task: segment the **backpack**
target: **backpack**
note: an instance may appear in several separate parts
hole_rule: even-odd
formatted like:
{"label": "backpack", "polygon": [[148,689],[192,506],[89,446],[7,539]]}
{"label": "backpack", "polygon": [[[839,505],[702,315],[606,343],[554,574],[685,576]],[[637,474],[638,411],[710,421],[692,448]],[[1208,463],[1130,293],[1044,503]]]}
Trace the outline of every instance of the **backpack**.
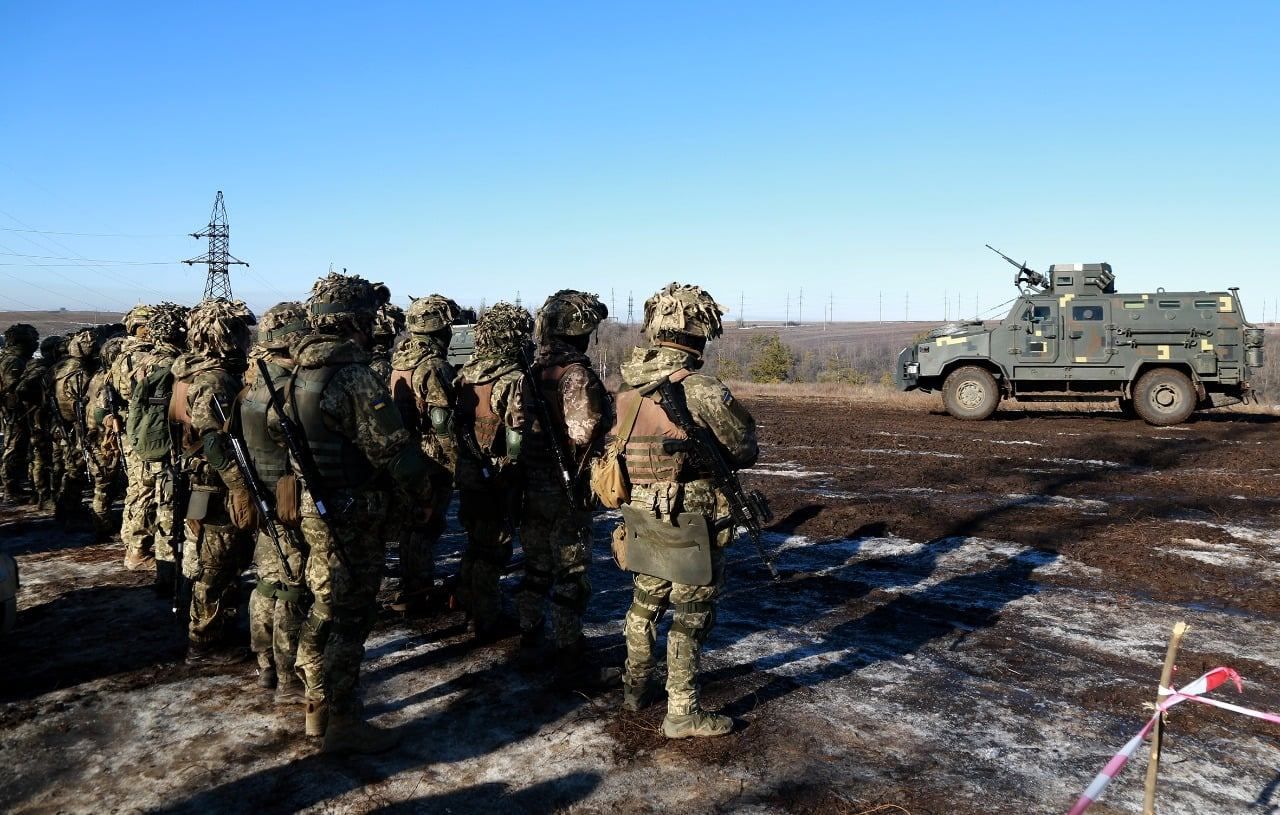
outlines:
{"label": "backpack", "polygon": [[175,383],[170,362],[156,367],[150,374],[136,385],[131,397],[126,429],[126,434],[135,454],[144,461],[153,462],[163,461],[172,449],[172,438],[169,417],[169,405]]}

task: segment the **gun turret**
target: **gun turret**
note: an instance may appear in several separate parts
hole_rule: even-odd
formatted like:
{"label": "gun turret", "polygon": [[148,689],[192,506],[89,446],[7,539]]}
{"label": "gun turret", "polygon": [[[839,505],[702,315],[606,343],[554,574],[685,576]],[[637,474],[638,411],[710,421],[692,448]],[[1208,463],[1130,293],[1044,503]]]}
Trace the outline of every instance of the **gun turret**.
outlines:
{"label": "gun turret", "polygon": [[1044,275],[1028,267],[1025,262],[1017,262],[987,243],[986,248],[990,249],[1019,270],[1015,276],[1014,286],[1021,290],[1027,285],[1042,292],[1051,288],[1051,280]]}

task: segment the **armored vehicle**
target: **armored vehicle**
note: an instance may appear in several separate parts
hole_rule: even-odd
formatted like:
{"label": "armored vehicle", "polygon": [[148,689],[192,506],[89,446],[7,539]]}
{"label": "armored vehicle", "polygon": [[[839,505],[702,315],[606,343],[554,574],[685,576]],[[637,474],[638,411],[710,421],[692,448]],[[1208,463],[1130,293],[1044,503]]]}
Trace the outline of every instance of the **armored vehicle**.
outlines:
{"label": "armored vehicle", "polygon": [[1246,322],[1236,287],[1224,292],[1186,292],[1116,293],[1113,269],[1108,263],[1056,264],[1044,275],[1000,254],[1018,269],[1014,282],[1020,293],[1007,317],[992,326],[979,321],[947,324],[900,353],[895,376],[901,390],[941,391],[947,411],[959,419],[980,420],[990,417],[1004,398],[1026,401],[1119,401],[1121,408],[1157,426],[1183,423],[1198,408],[1218,407],[1254,399],[1249,374],[1264,365],[1263,330]]}

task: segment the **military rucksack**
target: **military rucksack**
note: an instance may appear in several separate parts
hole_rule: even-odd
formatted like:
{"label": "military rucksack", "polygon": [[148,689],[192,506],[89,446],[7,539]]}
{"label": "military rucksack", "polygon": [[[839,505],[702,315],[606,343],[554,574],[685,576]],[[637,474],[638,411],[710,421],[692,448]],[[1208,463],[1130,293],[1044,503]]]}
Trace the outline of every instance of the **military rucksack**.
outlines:
{"label": "military rucksack", "polygon": [[172,438],[169,420],[169,403],[173,392],[174,380],[170,363],[165,363],[152,370],[150,374],[136,385],[131,397],[126,429],[127,436],[134,452],[144,461],[155,462],[164,460],[172,448]]}

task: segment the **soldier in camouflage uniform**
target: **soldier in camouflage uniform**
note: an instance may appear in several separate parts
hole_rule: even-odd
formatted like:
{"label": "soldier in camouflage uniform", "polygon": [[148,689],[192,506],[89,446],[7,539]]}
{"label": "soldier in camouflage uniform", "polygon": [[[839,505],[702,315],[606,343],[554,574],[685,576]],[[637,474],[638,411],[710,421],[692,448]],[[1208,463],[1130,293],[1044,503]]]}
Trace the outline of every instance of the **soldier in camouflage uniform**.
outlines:
{"label": "soldier in camouflage uniform", "polygon": [[656,692],[654,684],[656,625],[668,607],[674,612],[667,640],[667,711],[662,730],[668,738],[724,735],[732,729],[732,719],[704,711],[699,704],[697,677],[700,652],[714,622],[716,605],[724,580],[724,549],[733,538],[726,499],[703,473],[695,472],[679,442],[688,436],[672,421],[656,387],[668,380],[681,392],[692,418],[713,433],[731,467],[751,467],[758,454],[754,419],[719,380],[699,373],[707,340],[720,336],[722,308],[701,288],[673,283],[646,301],[644,329],[651,347],[636,349],[622,367],[624,386],[617,396],[617,420],[611,435],[625,437],[625,467],[631,486],[629,506],[643,522],[628,529],[628,547],[661,547],[652,536],[663,525],[673,528],[682,512],[702,516],[707,525],[702,536],[709,552],[711,579],[704,585],[692,585],[649,574],[635,573],[633,601],[624,621],[627,656],[624,674],[624,706],[635,711],[649,703]]}
{"label": "soldier in camouflage uniform", "polygon": [[97,465],[95,452],[88,437],[87,417],[88,405],[87,394],[97,351],[97,336],[91,328],[74,333],[67,341],[67,356],[59,361],[53,370],[53,392],[59,414],[52,417],[62,430],[58,453],[62,460],[63,478],[60,490],[55,499],[55,517],[67,525],[77,527],[84,525],[96,527],[95,521],[84,505],[84,493],[91,485],[91,473]]}
{"label": "soldier in camouflage uniform", "polygon": [[382,381],[390,387],[392,371],[392,351],[396,339],[404,328],[406,323],[406,317],[403,309],[387,301],[380,308],[374,326],[372,342],[370,366]]}
{"label": "soldier in camouflage uniform", "polygon": [[[572,496],[567,495],[552,445],[560,450],[573,477],[587,471],[598,442],[610,425],[611,407],[608,395],[585,353],[592,333],[609,312],[595,295],[565,289],[547,299],[537,316],[538,349],[524,382],[522,397],[527,428],[521,456],[527,476],[521,537],[525,558],[524,576],[516,597],[524,648],[529,655],[541,644],[550,593],[550,624],[556,672],[567,678],[581,670],[583,649],[582,618],[590,596],[591,509],[584,480],[576,477]],[[540,419],[535,387],[550,414],[550,428]]]}
{"label": "soldier in camouflage uniform", "polygon": [[[434,549],[445,528],[457,455],[453,432],[453,381],[457,373],[447,359],[453,321],[461,311],[455,302],[438,294],[414,299],[406,315],[407,336],[397,349],[392,359],[391,394],[407,429],[418,436],[424,453],[430,460],[444,466],[433,466],[431,476],[432,505],[425,526],[413,524],[392,534],[400,543],[401,581],[399,595],[391,605],[394,610],[410,614],[420,613],[426,609],[428,598],[434,587]],[[403,516],[393,508],[393,517]]]}
{"label": "soldier in camouflage uniform", "polygon": [[[301,505],[301,529],[309,550],[305,580],[314,600],[301,632],[296,666],[305,686],[307,735],[323,735],[325,752],[377,752],[392,748],[399,736],[362,721],[357,692],[364,643],[376,619],[376,599],[384,564],[387,508],[392,488],[414,506],[430,497],[419,494],[427,474],[427,460],[404,425],[384,385],[370,369],[368,352],[379,302],[372,284],[360,277],[331,274],[315,283],[308,305],[311,333],[292,343],[291,354],[297,365],[286,407],[300,427],[322,484],[306,483]],[[320,489],[331,520],[320,518],[313,493]]]}
{"label": "soldier in camouflage uniform", "polygon": [[521,352],[532,336],[533,323],[527,309],[500,301],[487,311],[475,326],[475,354],[459,373],[454,431],[458,441],[457,480],[459,491],[459,520],[468,533],[468,543],[462,559],[458,595],[471,620],[477,642],[489,642],[499,634],[502,603],[499,582],[512,555],[514,522],[519,512],[522,487],[518,464],[525,421],[521,396],[522,367]]}
{"label": "soldier in camouflage uniform", "polygon": [[[295,670],[299,634],[310,602],[304,579],[306,557],[299,530],[280,524],[280,545],[290,565],[287,572],[274,543],[265,530],[258,530],[254,552],[254,560],[258,581],[249,601],[250,644],[257,658],[259,686],[275,689],[275,703],[300,705],[305,701],[301,681]],[[269,497],[276,495],[279,482],[289,472],[288,451],[269,431],[270,392],[256,363],[259,358],[265,363],[277,392],[283,392],[296,366],[289,355],[289,343],[307,330],[307,308],[301,303],[285,301],[264,312],[259,324],[258,342],[250,356],[254,361],[246,375],[247,388],[238,406],[240,427],[256,476]]]}
{"label": "soldier in camouflage uniform", "polygon": [[238,602],[238,575],[248,560],[251,547],[249,530],[256,526],[248,491],[235,464],[220,415],[230,415],[233,403],[242,386],[254,317],[242,303],[208,298],[190,310],[187,322],[188,351],[177,358],[172,365],[174,384],[168,415],[180,434],[182,466],[190,478],[191,492],[183,538],[182,572],[191,582],[187,664],[225,664],[243,659],[244,650],[227,644]]}
{"label": "soldier in camouflage uniform", "polygon": [[120,536],[125,546],[125,566],[131,569],[147,568],[153,564],[155,479],[147,475],[145,463],[135,454],[124,430],[133,389],[139,381],[136,377],[143,362],[154,350],[148,323],[155,311],[151,306],[137,305],[123,317],[127,335],[117,356],[109,368],[108,379],[114,397],[103,426],[118,435],[124,455],[124,466],[127,482]]}
{"label": "soldier in camouflage uniform", "polygon": [[[168,594],[175,582],[176,560],[175,545],[181,541],[182,531],[176,528],[172,492],[166,473],[167,461],[145,461],[130,443],[126,460],[128,482],[121,536],[126,548],[125,564],[128,568],[146,569],[155,561],[157,593]],[[152,348],[133,357],[122,354],[113,367],[113,381],[122,394],[126,388],[130,391],[130,414],[134,415],[144,407],[134,401],[140,385],[161,368],[170,368],[186,348],[189,308],[170,302],[163,302],[152,307],[146,323],[146,332]]]}
{"label": "soldier in camouflage uniform", "polygon": [[30,439],[29,424],[25,419],[23,406],[18,393],[18,387],[24,371],[36,350],[39,339],[38,333],[32,325],[19,323],[9,326],[4,333],[5,345],[0,351],[0,429],[3,433],[3,451],[0,455],[0,484],[7,499],[15,503],[23,499],[22,482],[27,474]]}
{"label": "soldier in camouflage uniform", "polygon": [[17,387],[31,433],[30,456],[30,477],[34,494],[40,511],[51,512],[55,510],[55,496],[60,489],[62,474],[61,459],[54,455],[60,449],[55,438],[55,419],[49,409],[53,368],[65,354],[66,340],[61,335],[46,336],[41,342],[39,355],[29,362]]}
{"label": "soldier in camouflage uniform", "polygon": [[113,535],[118,528],[111,520],[111,506],[118,493],[118,484],[124,468],[122,434],[119,422],[107,422],[108,416],[115,416],[109,387],[110,367],[120,353],[124,340],[120,335],[103,340],[99,353],[96,370],[89,382],[86,398],[88,408],[86,412],[89,446],[95,453],[90,474],[93,484],[93,496],[91,506],[95,524],[95,531],[99,540],[105,540]]}

